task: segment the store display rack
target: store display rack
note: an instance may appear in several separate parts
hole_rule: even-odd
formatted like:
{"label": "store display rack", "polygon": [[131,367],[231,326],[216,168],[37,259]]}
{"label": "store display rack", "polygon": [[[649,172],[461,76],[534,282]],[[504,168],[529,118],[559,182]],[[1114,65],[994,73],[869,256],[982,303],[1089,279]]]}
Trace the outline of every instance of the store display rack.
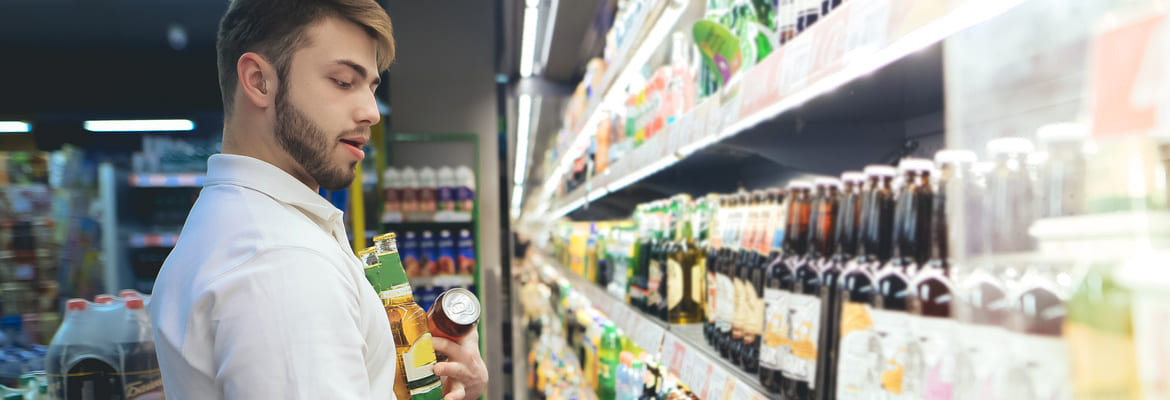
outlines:
{"label": "store display rack", "polygon": [[129,239],[131,248],[170,248],[176,245],[179,235],[176,233],[166,234],[144,233],[136,233],[130,235]]}
{"label": "store display rack", "polygon": [[723,359],[709,348],[702,334],[702,326],[697,324],[685,325],[669,324],[646,314],[617,298],[605,290],[579,276],[547,254],[536,252],[537,264],[550,266],[596,308],[612,320],[619,329],[629,336],[632,342],[653,356],[670,370],[700,398],[717,398],[743,400],[781,399],[780,395],[770,395],[759,383],[758,376],[747,373]]}
{"label": "store display rack", "polygon": [[[847,2],[814,26],[739,76],[718,93],[711,96],[614,164],[606,171],[550,204],[546,218],[557,218],[672,166],[705,148],[755,127],[850,82],[854,81],[940,41],[953,34],[1019,5],[1024,0],[967,0],[932,8],[919,7],[919,12],[909,15],[905,11],[921,4],[913,0],[859,0]],[[558,168],[545,181],[543,197],[551,199],[568,168]],[[589,129],[577,132],[573,143],[588,143]],[[581,154],[570,151],[563,159],[570,162]],[[659,43],[647,41],[642,46],[657,47]],[[615,85],[608,92],[623,90]]]}

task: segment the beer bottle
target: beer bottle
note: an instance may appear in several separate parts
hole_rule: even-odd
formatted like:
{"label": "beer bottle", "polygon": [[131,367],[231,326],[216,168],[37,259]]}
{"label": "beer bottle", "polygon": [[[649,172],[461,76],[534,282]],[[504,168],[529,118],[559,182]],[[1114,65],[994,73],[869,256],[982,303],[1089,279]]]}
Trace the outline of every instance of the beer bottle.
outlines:
{"label": "beer bottle", "polygon": [[829,366],[836,351],[836,341],[840,316],[840,300],[837,284],[850,259],[856,255],[857,249],[858,225],[860,218],[862,188],[865,182],[865,175],[860,172],[849,171],[842,175],[843,186],[835,220],[837,228],[834,233],[835,248],[833,254],[821,268],[821,284],[818,296],[821,302],[820,321],[821,325],[819,329],[816,379],[814,389],[825,398],[835,379]]}

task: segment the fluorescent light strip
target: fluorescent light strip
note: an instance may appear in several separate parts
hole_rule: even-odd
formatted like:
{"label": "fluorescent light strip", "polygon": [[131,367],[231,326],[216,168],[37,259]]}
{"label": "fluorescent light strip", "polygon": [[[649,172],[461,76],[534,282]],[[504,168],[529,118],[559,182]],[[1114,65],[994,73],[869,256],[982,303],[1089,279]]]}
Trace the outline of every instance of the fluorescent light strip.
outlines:
{"label": "fluorescent light strip", "polygon": [[190,131],[194,129],[195,125],[193,121],[185,119],[158,119],[156,120],[92,120],[84,122],[84,128],[89,131],[94,132],[151,132],[174,131]]}
{"label": "fluorescent light strip", "polygon": [[511,204],[513,208],[519,208],[522,204],[522,199],[524,184],[518,184],[513,186],[512,199],[512,204]]}
{"label": "fluorescent light strip", "polygon": [[549,177],[545,184],[545,195],[551,195],[561,177],[567,173],[573,162],[588,146],[590,135],[585,133],[596,129],[602,115],[601,111],[622,105],[626,87],[641,73],[641,69],[669,35],[673,28],[687,8],[687,1],[672,1],[658,18],[643,42],[639,46],[631,57],[627,59],[621,73],[615,81],[606,92],[598,106],[593,108],[589,117],[562,157],[561,162]]}
{"label": "fluorescent light strip", "polygon": [[525,8],[523,20],[522,45],[520,63],[520,72],[521,76],[526,78],[532,76],[535,53],[536,38],[539,16],[537,7],[531,5]]}
{"label": "fluorescent light strip", "polygon": [[31,131],[31,126],[29,123],[22,121],[0,121],[0,133],[26,133]]}
{"label": "fluorescent light strip", "polygon": [[518,100],[517,137],[515,152],[513,183],[517,185],[523,184],[525,180],[525,173],[528,156],[529,138],[531,129],[532,111],[532,99],[530,95],[522,94]]}
{"label": "fluorescent light strip", "polygon": [[545,21],[545,25],[544,29],[545,35],[543,47],[543,63],[547,66],[550,54],[553,35],[555,31],[555,23],[559,5],[559,0],[550,0],[549,12]]}

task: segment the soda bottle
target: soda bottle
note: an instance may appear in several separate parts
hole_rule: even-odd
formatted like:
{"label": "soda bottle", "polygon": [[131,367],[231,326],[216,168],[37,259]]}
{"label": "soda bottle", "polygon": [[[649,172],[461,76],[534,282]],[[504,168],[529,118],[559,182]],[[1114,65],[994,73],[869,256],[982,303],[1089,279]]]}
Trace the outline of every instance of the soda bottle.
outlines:
{"label": "soda bottle", "polygon": [[837,351],[833,354],[827,367],[833,377],[823,390],[828,399],[868,399],[880,394],[880,372],[884,369],[881,354],[871,351],[871,344],[877,340],[872,306],[877,290],[874,272],[890,259],[895,199],[892,183],[896,173],[892,167],[881,165],[872,165],[865,168],[867,183],[861,194],[861,213],[858,227],[860,244],[857,256],[849,262],[837,284],[840,300],[840,309],[832,311],[838,315],[838,334],[835,338]]}
{"label": "soda bottle", "polygon": [[603,332],[601,336],[599,350],[600,372],[598,390],[597,389],[598,398],[602,400],[614,399],[616,395],[616,382],[621,350],[620,339],[616,329],[612,322],[606,322],[603,328]]}
{"label": "soda bottle", "polygon": [[125,317],[116,330],[114,343],[117,353],[123,395],[126,400],[162,398],[164,393],[161,373],[154,344],[151,320],[145,309],[145,300],[139,297],[126,297],[125,302]]}

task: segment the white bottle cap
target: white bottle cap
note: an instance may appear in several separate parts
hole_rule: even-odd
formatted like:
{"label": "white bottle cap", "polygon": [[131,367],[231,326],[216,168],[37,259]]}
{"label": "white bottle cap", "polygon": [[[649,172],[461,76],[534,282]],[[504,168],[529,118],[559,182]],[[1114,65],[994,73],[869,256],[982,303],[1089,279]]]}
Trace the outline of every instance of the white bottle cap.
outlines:
{"label": "white bottle cap", "polygon": [[840,180],[835,178],[817,178],[814,180],[816,187],[824,186],[827,188],[831,187],[835,187],[839,189],[841,188],[842,184]]}
{"label": "white bottle cap", "polygon": [[1089,137],[1089,129],[1085,124],[1069,122],[1062,123],[1056,123],[1045,125],[1039,128],[1037,132],[1038,141],[1045,143],[1079,141]]}
{"label": "white bottle cap", "polygon": [[864,174],[869,177],[893,177],[897,175],[896,171],[894,168],[887,165],[872,165],[864,167]]}
{"label": "white bottle cap", "polygon": [[396,168],[390,167],[384,171],[383,176],[384,185],[387,187],[394,188],[401,187],[401,174]]}
{"label": "white bottle cap", "polygon": [[841,180],[845,182],[861,183],[865,181],[865,175],[863,172],[855,171],[846,171],[841,175]]}
{"label": "white bottle cap", "polygon": [[935,167],[931,160],[920,158],[904,158],[899,163],[898,170],[902,171],[929,172]]}
{"label": "white bottle cap", "polygon": [[797,189],[811,189],[812,185],[810,182],[801,180],[795,180],[789,182],[787,186],[788,190],[791,191]]}
{"label": "white bottle cap", "polygon": [[430,167],[422,167],[419,171],[419,182],[421,187],[433,188],[438,186],[438,183],[436,173],[434,169]]}
{"label": "white bottle cap", "polygon": [[964,164],[977,162],[977,158],[974,152],[967,150],[941,150],[936,153],[934,159],[935,163],[940,164],[958,164],[962,163]]}

